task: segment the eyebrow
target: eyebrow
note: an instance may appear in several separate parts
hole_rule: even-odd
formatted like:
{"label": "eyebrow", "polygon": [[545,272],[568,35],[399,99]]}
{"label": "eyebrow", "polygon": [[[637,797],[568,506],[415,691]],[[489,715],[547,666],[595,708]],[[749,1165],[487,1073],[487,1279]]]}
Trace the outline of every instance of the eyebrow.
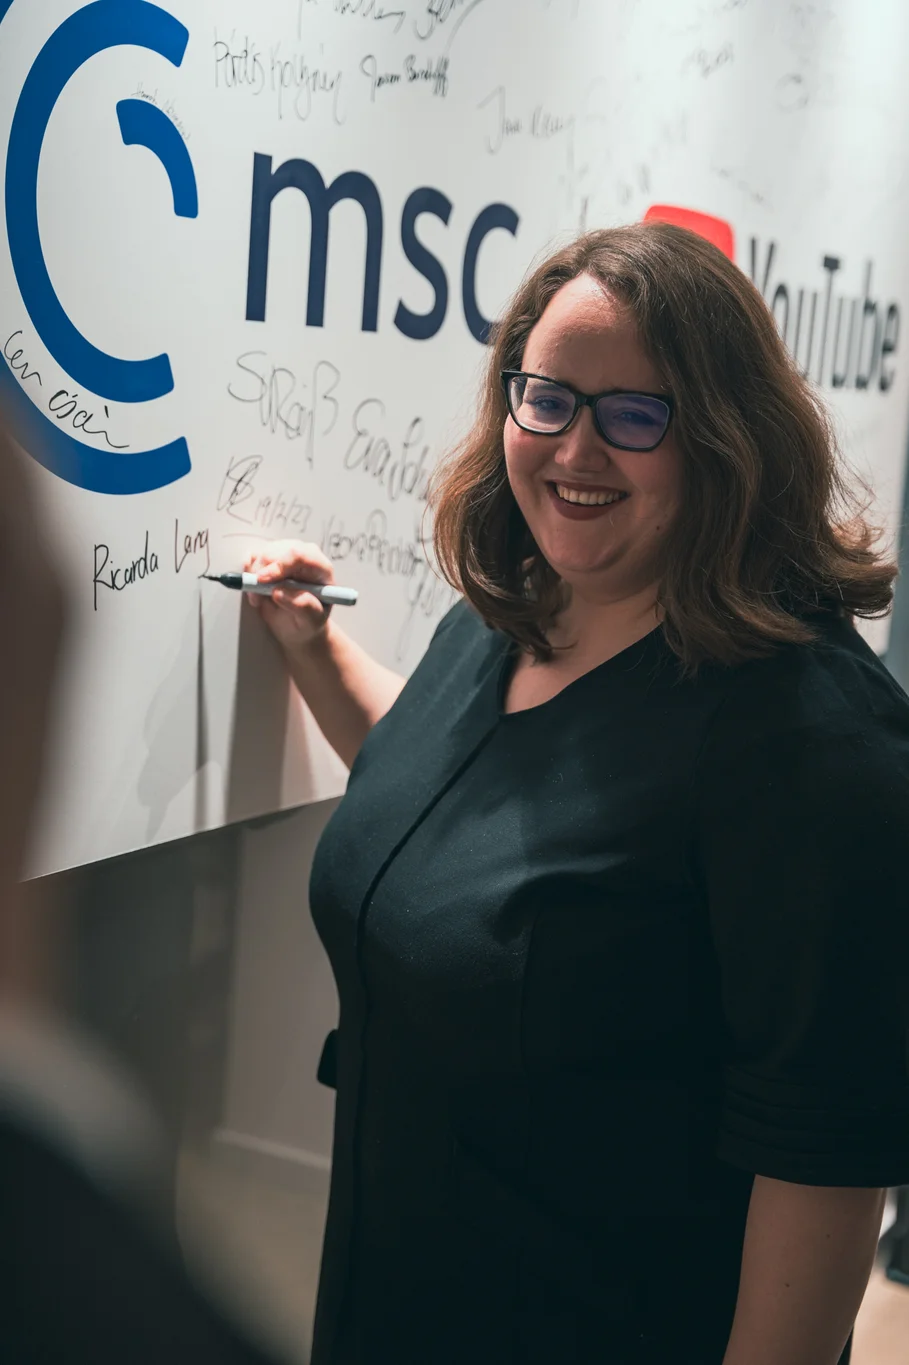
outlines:
{"label": "eyebrow", "polygon": [[[663,397],[668,399],[672,397],[672,391],[661,384],[658,390],[640,386],[615,385],[602,389],[592,390],[593,394],[624,393]],[[518,371],[532,377],[540,378],[582,394],[586,392],[568,380],[530,370]]]}

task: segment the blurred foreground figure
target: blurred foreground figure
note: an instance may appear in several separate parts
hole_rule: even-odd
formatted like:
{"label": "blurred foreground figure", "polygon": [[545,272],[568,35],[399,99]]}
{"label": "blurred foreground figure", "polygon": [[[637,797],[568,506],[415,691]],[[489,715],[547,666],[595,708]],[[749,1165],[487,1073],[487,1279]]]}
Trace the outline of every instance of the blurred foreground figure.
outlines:
{"label": "blurred foreground figure", "polygon": [[53,955],[52,907],[39,904],[33,888],[19,884],[39,790],[52,694],[66,617],[64,595],[45,541],[26,469],[0,417],[0,697],[0,1221],[0,1359],[7,1365],[90,1362],[94,1365],[206,1365],[268,1365],[269,1358],[228,1323],[190,1281],[163,1235],[156,1232],[144,1209],[155,1191],[154,1123],[129,1083],[49,1011],[47,979]]}

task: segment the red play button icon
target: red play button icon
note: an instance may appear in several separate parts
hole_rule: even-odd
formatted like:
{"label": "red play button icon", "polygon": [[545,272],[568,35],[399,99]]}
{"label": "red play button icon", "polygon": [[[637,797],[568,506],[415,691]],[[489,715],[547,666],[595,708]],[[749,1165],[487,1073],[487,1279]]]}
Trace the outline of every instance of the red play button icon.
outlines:
{"label": "red play button icon", "polygon": [[716,246],[729,258],[734,260],[734,233],[730,223],[717,217],[697,211],[671,205],[651,205],[644,215],[644,221],[654,220],[667,222],[687,229],[700,235]]}

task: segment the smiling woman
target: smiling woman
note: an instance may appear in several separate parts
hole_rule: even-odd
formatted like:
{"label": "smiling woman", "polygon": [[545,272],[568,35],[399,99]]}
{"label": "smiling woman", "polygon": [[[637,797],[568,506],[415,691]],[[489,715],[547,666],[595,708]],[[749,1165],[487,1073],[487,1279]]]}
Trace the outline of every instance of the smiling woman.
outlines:
{"label": "smiling woman", "polygon": [[[346,794],[323,834],[313,865],[309,902],[338,983],[342,1018],[319,1073],[337,1092],[330,1199],[315,1329],[313,1365],[592,1365],[756,1365],[829,1365],[848,1359],[848,1338],[872,1266],[884,1187],[909,1182],[904,862],[909,840],[909,702],[847,618],[887,609],[894,567],[875,555],[870,527],[839,525],[837,499],[844,489],[824,414],[789,360],[760,295],[718,250],[678,227],[650,224],[590,234],[543,263],[518,292],[498,328],[475,427],[435,482],[436,549],[452,585],[463,591],[407,683],[372,661],[307,593],[255,599],[319,725],[351,769]],[[261,579],[332,580],[332,564],[315,546],[286,542],[249,563]],[[654,1235],[674,1248],[670,1275],[653,1271]]]}

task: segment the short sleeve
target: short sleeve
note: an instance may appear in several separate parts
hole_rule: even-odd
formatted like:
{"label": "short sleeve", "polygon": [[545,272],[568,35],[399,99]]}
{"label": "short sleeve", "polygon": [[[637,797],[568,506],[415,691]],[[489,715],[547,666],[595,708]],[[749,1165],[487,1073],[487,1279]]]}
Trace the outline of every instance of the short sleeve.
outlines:
{"label": "short sleeve", "polygon": [[702,751],[695,801],[700,869],[718,967],[725,1027],[723,1105],[716,1156],[732,1166],[781,1180],[812,1185],[871,1187],[909,1183],[909,704],[886,715],[798,716],[776,726],[762,725],[747,708],[725,707]]}

